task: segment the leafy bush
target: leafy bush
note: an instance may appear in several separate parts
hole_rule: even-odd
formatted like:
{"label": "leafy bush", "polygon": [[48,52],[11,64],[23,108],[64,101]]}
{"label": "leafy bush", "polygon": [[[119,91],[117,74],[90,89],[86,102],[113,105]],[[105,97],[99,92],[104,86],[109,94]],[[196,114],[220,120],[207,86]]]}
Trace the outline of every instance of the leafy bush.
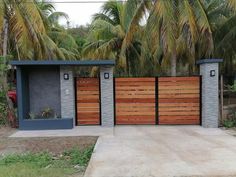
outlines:
{"label": "leafy bush", "polygon": [[235,108],[231,108],[230,112],[227,116],[227,119],[225,120],[223,120],[223,126],[227,128],[231,128],[236,126],[236,112]]}
{"label": "leafy bush", "polygon": [[8,121],[7,120],[7,108],[6,101],[5,92],[1,91],[0,92],[0,126],[3,125],[7,125]]}
{"label": "leafy bush", "polygon": [[54,117],[54,113],[53,109],[49,108],[45,108],[42,112],[41,114],[42,118],[50,118]]}

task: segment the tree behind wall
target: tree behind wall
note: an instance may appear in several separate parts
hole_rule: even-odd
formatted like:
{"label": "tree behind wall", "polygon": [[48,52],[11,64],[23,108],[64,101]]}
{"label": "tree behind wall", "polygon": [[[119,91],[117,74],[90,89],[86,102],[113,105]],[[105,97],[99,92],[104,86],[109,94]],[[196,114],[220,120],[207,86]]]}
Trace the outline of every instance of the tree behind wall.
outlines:
{"label": "tree behind wall", "polygon": [[[164,68],[170,66],[170,71],[171,76],[176,76],[176,66],[180,57],[184,54],[189,60],[188,62],[195,64],[194,60],[196,56],[201,55],[210,56],[213,51],[214,46],[213,43],[212,31],[210,23],[201,0],[184,0],[180,1],[176,0],[161,0],[155,2],[149,16],[146,27],[146,31],[144,40],[144,44],[148,44],[151,39],[153,44],[148,46],[144,46],[144,48],[149,48],[149,49],[153,55],[153,59],[156,59],[155,55],[158,55],[158,53],[162,53],[162,56],[159,61]],[[197,46],[201,46],[198,49]]]}

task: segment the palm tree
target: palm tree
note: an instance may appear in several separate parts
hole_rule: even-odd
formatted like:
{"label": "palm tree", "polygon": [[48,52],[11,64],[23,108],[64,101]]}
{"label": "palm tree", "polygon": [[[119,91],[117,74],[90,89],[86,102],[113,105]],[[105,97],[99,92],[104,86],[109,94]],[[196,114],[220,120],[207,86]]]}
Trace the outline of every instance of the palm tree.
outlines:
{"label": "palm tree", "polygon": [[123,74],[130,75],[138,75],[139,60],[141,49],[141,43],[138,38],[139,33],[142,29],[139,23],[150,4],[150,1],[144,1],[146,0],[138,1],[129,0],[125,2],[115,1],[109,1],[105,3],[102,7],[101,12],[94,15],[94,19],[92,23],[90,33],[88,39],[89,43],[85,47],[83,51],[84,55],[94,59],[107,58],[111,58],[116,59],[118,64],[117,73],[119,75]]}
{"label": "palm tree", "polygon": [[[12,0],[5,0],[1,3],[0,10],[1,17],[0,23],[0,27],[5,26],[5,31],[7,31],[9,35],[7,37],[6,41],[9,41],[8,48],[8,52],[15,56],[15,58],[22,59],[47,59],[60,58],[64,59],[65,58],[63,54],[56,45],[50,38],[47,34],[45,26],[41,15],[34,0],[27,1],[25,0],[20,1]],[[10,52],[10,46],[14,47]],[[17,55],[14,54],[17,53]]]}
{"label": "palm tree", "polygon": [[224,73],[228,75],[230,75],[235,74],[236,58],[236,41],[235,43],[236,37],[236,2],[233,0],[229,0],[227,1],[223,1],[225,11],[224,12],[226,13],[223,19],[219,20],[218,21],[218,27],[215,29],[214,34],[214,40],[216,45],[215,50],[215,56],[224,58],[223,69],[224,67]]}
{"label": "palm tree", "polygon": [[[49,37],[48,32],[51,29],[45,24],[47,23],[46,16],[40,9],[38,5],[38,1],[32,0],[2,0],[0,4],[0,28],[2,29],[0,32],[0,50],[0,60],[1,64],[0,73],[0,89],[5,92],[8,90],[8,86],[6,77],[6,73],[4,69],[6,65],[7,61],[7,56],[10,55],[16,59],[35,59],[39,60],[46,59],[64,59],[69,58],[69,55],[67,56],[68,51],[59,48],[53,40]],[[13,113],[13,107],[6,93],[6,97],[8,101],[8,109],[10,113]],[[49,19],[53,19],[51,15]],[[55,27],[55,24],[51,26]],[[54,13],[54,17],[56,16]],[[47,21],[51,22],[50,20]]]}
{"label": "palm tree", "polygon": [[[203,4],[201,0],[157,0],[154,4],[147,22],[146,29],[147,43],[151,41],[152,45],[149,48],[154,56],[152,57],[155,59],[155,55],[161,56],[161,61],[168,65],[170,61],[171,71],[171,75],[176,77],[176,67],[178,62],[177,58],[183,56],[183,55],[191,60],[188,62],[194,63],[193,61],[196,56],[200,57],[204,55],[211,55],[214,47],[213,44],[212,31],[210,23]],[[161,53],[163,55],[158,55]]]}
{"label": "palm tree", "polygon": [[65,18],[68,22],[69,18],[69,17],[66,13],[62,12],[54,11],[56,10],[53,4],[46,2],[48,1],[43,0],[41,1],[37,1],[37,6],[44,23],[46,30],[47,34],[54,42],[63,54],[65,58],[66,59],[75,60],[80,58],[79,47],[76,43],[75,39],[68,33],[66,29],[59,24],[59,19],[61,18]]}

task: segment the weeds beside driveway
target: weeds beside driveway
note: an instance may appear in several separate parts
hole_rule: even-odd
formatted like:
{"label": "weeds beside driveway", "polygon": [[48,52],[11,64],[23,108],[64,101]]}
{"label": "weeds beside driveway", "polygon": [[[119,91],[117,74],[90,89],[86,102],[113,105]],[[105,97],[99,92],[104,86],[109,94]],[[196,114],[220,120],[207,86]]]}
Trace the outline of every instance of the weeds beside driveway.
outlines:
{"label": "weeds beside driveway", "polygon": [[0,129],[0,177],[61,177],[82,176],[86,168],[92,153],[97,137],[58,137],[36,138],[9,138],[8,136],[12,134],[15,130],[5,127]]}

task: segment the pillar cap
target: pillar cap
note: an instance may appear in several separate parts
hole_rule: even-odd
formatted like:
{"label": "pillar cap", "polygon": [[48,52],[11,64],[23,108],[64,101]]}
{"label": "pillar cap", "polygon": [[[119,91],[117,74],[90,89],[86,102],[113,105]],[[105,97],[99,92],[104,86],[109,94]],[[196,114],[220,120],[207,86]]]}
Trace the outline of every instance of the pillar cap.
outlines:
{"label": "pillar cap", "polygon": [[219,63],[223,62],[223,59],[202,59],[197,61],[196,60],[196,64],[200,64],[198,65],[209,63]]}

